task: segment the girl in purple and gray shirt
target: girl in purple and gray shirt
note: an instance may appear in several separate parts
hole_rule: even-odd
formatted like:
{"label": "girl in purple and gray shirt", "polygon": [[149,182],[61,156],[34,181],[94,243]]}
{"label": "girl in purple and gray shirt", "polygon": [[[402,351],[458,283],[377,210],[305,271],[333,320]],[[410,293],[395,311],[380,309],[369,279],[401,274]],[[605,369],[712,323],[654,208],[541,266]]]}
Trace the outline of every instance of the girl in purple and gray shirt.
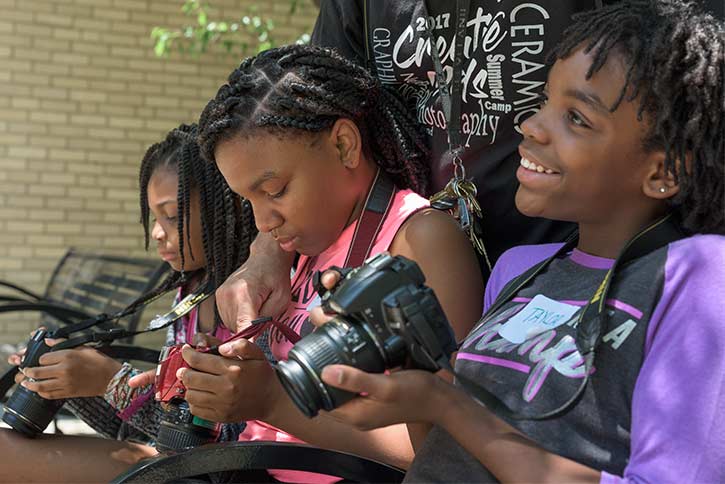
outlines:
{"label": "girl in purple and gray shirt", "polygon": [[[423,371],[402,371],[378,376],[343,366],[328,366],[322,376],[328,384],[364,394],[334,412],[337,417],[368,429],[407,421],[411,427],[429,426],[425,440],[414,443],[417,455],[405,479],[411,482],[725,482],[725,459],[725,229],[725,27],[683,0],[633,0],[579,16],[556,49],[540,111],[523,123],[516,205],[526,215],[579,223],[578,241],[565,250],[560,244],[515,247],[502,255],[494,269],[486,291],[486,313],[460,346],[455,371],[491,393],[517,415],[537,416],[561,407],[564,411],[546,420],[516,419],[506,412],[483,406],[460,387]],[[669,225],[681,233],[617,265],[610,288],[600,297],[610,268],[637,234],[669,214]],[[602,303],[602,323],[591,368],[584,362],[590,353],[581,349],[587,302]],[[542,261],[549,262],[527,282],[520,277]],[[579,399],[567,405],[588,375]]]}

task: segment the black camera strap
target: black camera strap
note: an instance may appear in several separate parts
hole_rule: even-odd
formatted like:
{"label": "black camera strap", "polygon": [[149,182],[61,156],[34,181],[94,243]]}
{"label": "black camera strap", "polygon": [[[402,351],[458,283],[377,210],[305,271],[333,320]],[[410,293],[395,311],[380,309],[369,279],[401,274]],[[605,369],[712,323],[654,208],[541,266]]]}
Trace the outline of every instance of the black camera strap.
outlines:
{"label": "black camera strap", "polygon": [[169,289],[158,294],[134,308],[126,308],[116,313],[110,315],[105,313],[102,313],[92,318],[85,319],[74,324],[70,324],[57,329],[52,332],[52,338],[67,338],[72,334],[76,332],[85,330],[98,325],[109,322],[118,320],[136,312],[156,301],[173,289]]}
{"label": "black camera strap", "polygon": [[[129,331],[122,328],[115,328],[104,331],[97,331],[70,338],[73,333],[91,328],[101,323],[111,321],[127,315],[122,311],[112,316],[103,314],[57,330],[47,337],[55,338],[69,338],[52,347],[50,352],[76,348],[89,343],[95,343],[101,345],[95,348],[110,357],[121,359],[134,359],[144,361],[158,361],[158,351],[141,347],[122,345],[110,345],[113,341],[163,329],[187,314],[195,307],[214,293],[213,283],[208,281],[199,290],[187,296],[179,302],[168,312],[153,319],[148,325],[146,330],[136,331]],[[0,399],[14,384],[14,378],[19,370],[17,366],[13,366],[0,377]],[[170,291],[166,291],[145,302],[137,310],[160,298]]]}
{"label": "black camera strap", "polygon": [[[68,339],[52,347],[50,351],[55,351],[74,348],[89,343],[103,343],[108,344],[118,339],[130,337],[159,330],[167,327],[171,324],[191,311],[214,293],[213,284],[209,279],[200,289],[188,295],[180,301],[168,312],[162,315],[155,317],[148,325],[146,330],[136,331],[129,331],[122,328],[115,328],[101,332],[94,332]],[[90,326],[80,328],[85,329]],[[54,334],[53,337],[59,337]]]}
{"label": "black camera strap", "polygon": [[[449,362],[445,362],[445,368],[454,374],[456,378],[467,392],[497,415],[513,420],[544,420],[560,416],[570,410],[582,397],[592,372],[596,349],[601,341],[602,333],[608,318],[605,303],[617,270],[628,263],[686,236],[668,214],[644,229],[627,243],[584,308],[580,311],[577,323],[576,348],[584,359],[585,374],[575,394],[563,404],[557,408],[539,415],[522,415],[511,410],[504,402],[477,383],[454,371]],[[481,319],[481,322],[497,312],[548,267],[556,259],[571,251],[575,247],[578,240],[578,234],[574,233],[554,255],[529,269],[506,285],[492,306]]]}

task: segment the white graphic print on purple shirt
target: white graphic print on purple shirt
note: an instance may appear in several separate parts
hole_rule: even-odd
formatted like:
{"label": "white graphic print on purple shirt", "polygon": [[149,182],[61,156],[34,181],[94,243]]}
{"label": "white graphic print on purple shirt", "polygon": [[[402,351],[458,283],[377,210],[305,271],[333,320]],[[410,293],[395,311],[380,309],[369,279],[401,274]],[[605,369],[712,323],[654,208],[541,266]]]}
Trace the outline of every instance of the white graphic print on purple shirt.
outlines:
{"label": "white graphic print on purple shirt", "polygon": [[[457,356],[458,363],[479,366],[477,371],[485,375],[491,372],[496,380],[505,378],[509,385],[520,385],[520,405],[532,404],[546,387],[549,394],[544,400],[564,401],[574,393],[585,373],[584,361],[575,344],[576,330],[581,309],[577,311],[562,325],[536,335],[520,343],[513,343],[500,335],[501,328],[512,318],[521,312],[536,295],[543,293],[548,297],[564,304],[581,307],[585,306],[591,291],[581,285],[574,287],[560,284],[555,289],[545,282],[561,270],[578,272],[584,279],[591,281],[591,287],[595,287],[607,270],[582,267],[568,259],[558,262],[531,287],[524,289],[498,312],[479,324],[468,336]],[[592,374],[596,372],[598,358],[616,359],[616,351],[624,345],[637,327],[644,315],[643,311],[613,296],[606,301],[608,321]],[[555,374],[558,381],[553,385],[548,383]],[[539,405],[535,405],[538,410],[546,409]],[[641,336],[643,332],[641,327],[637,333]],[[629,302],[639,302],[630,297]]]}
{"label": "white graphic print on purple shirt", "polygon": [[[577,350],[574,338],[568,334],[563,335],[555,345],[551,344],[557,337],[557,330],[553,329],[540,334],[520,344],[510,342],[499,335],[500,328],[511,318],[520,312],[527,304],[518,297],[518,302],[497,315],[474,330],[463,345],[458,355],[458,360],[468,360],[507,368],[529,375],[521,394],[524,401],[529,402],[534,399],[552,370],[568,378],[577,379],[583,378],[585,373],[584,360]],[[633,319],[628,319],[605,335],[604,343],[610,342],[613,349],[618,348],[625,340],[637,323]],[[515,352],[518,356],[528,356],[528,360],[532,365],[481,354],[488,351],[497,354],[506,354]],[[577,311],[565,325],[572,327],[576,324],[580,311]],[[472,346],[477,353],[467,352]]]}

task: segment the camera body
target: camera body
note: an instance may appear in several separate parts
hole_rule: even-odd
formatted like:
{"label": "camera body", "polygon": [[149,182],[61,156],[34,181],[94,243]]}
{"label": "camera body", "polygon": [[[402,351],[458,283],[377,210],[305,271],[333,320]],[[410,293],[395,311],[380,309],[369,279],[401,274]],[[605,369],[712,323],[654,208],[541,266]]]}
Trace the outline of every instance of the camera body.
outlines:
{"label": "camera body", "polygon": [[425,279],[417,264],[401,256],[392,257],[387,253],[381,253],[345,275],[333,290],[321,292],[322,306],[325,312],[337,314],[330,321],[298,342],[290,351],[287,360],[279,362],[275,368],[281,383],[299,409],[309,417],[315,416],[320,409],[331,411],[357,395],[323,384],[320,376],[323,368],[330,364],[346,364],[368,372],[380,373],[388,369],[402,366],[435,372],[444,367],[457,347],[451,327],[433,291],[424,285]]}
{"label": "camera body", "polygon": [[190,367],[183,358],[181,351],[183,345],[164,346],[161,353],[155,379],[155,390],[158,395],[157,400],[161,403],[164,410],[161,420],[156,443],[159,450],[165,452],[176,452],[186,450],[197,446],[216,441],[220,432],[220,424],[203,419],[193,415],[185,399],[186,389],[181,380],[176,377],[177,370]]}
{"label": "camera body", "polygon": [[[36,393],[18,385],[9,398],[6,404],[2,419],[10,427],[28,437],[34,437],[42,433],[65,402],[64,399],[49,400],[41,397]],[[39,360],[42,355],[50,351],[51,347],[45,344],[45,338],[52,336],[43,329],[36,331],[28,342],[25,354],[19,369],[30,368],[39,366]]]}

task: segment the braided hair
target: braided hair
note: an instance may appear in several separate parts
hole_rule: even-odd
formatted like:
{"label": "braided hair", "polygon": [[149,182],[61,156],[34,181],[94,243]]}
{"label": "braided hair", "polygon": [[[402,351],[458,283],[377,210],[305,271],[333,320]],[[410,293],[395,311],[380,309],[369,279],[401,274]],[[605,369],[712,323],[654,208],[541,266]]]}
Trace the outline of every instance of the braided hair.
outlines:
{"label": "braided hair", "polygon": [[330,49],[301,45],[292,45],[265,51],[257,56],[246,59],[230,75],[227,83],[220,88],[215,98],[208,103],[200,118],[200,145],[205,158],[214,162],[214,151],[218,144],[235,136],[249,137],[262,130],[280,136],[320,132],[331,127],[339,118],[346,118],[355,122],[361,134],[364,154],[378,165],[401,188],[409,188],[423,195],[427,195],[429,175],[427,142],[414,118],[399,97],[363,68],[342,57]]}
{"label": "braided hair", "polygon": [[[620,57],[626,70],[625,82],[618,98],[611,108],[612,113],[624,101],[639,100],[638,119],[646,115],[650,125],[649,132],[643,141],[645,150],[662,149],[666,154],[665,167],[678,181],[680,192],[669,200],[685,231],[692,232],[725,234],[725,31],[723,25],[700,11],[693,2],[682,0],[630,0],[606,8],[576,15],[574,24],[565,32],[562,40],[553,52],[550,60],[564,59],[583,45],[584,53],[591,53],[593,60],[587,75],[588,80],[603,67],[612,51]],[[687,159],[684,169],[676,164]]]}
{"label": "braided hair", "polygon": [[[161,169],[168,169],[178,174],[178,188],[177,192],[179,247],[182,271],[171,273],[162,283],[149,293],[142,296],[130,306],[136,309],[159,294],[183,285],[190,279],[190,275],[183,271],[184,261],[184,243],[190,243],[190,198],[193,190],[198,191],[201,217],[202,239],[206,262],[205,272],[216,288],[249,257],[249,249],[256,233],[251,204],[232,192],[216,166],[206,162],[201,158],[197,141],[198,129],[196,125],[182,125],[167,134],[165,140],[150,147],[143,158],[139,176],[141,223],[144,229],[144,248],[148,249],[150,234],[150,210],[148,200],[148,185],[152,175]],[[216,324],[220,322],[216,313]]]}

